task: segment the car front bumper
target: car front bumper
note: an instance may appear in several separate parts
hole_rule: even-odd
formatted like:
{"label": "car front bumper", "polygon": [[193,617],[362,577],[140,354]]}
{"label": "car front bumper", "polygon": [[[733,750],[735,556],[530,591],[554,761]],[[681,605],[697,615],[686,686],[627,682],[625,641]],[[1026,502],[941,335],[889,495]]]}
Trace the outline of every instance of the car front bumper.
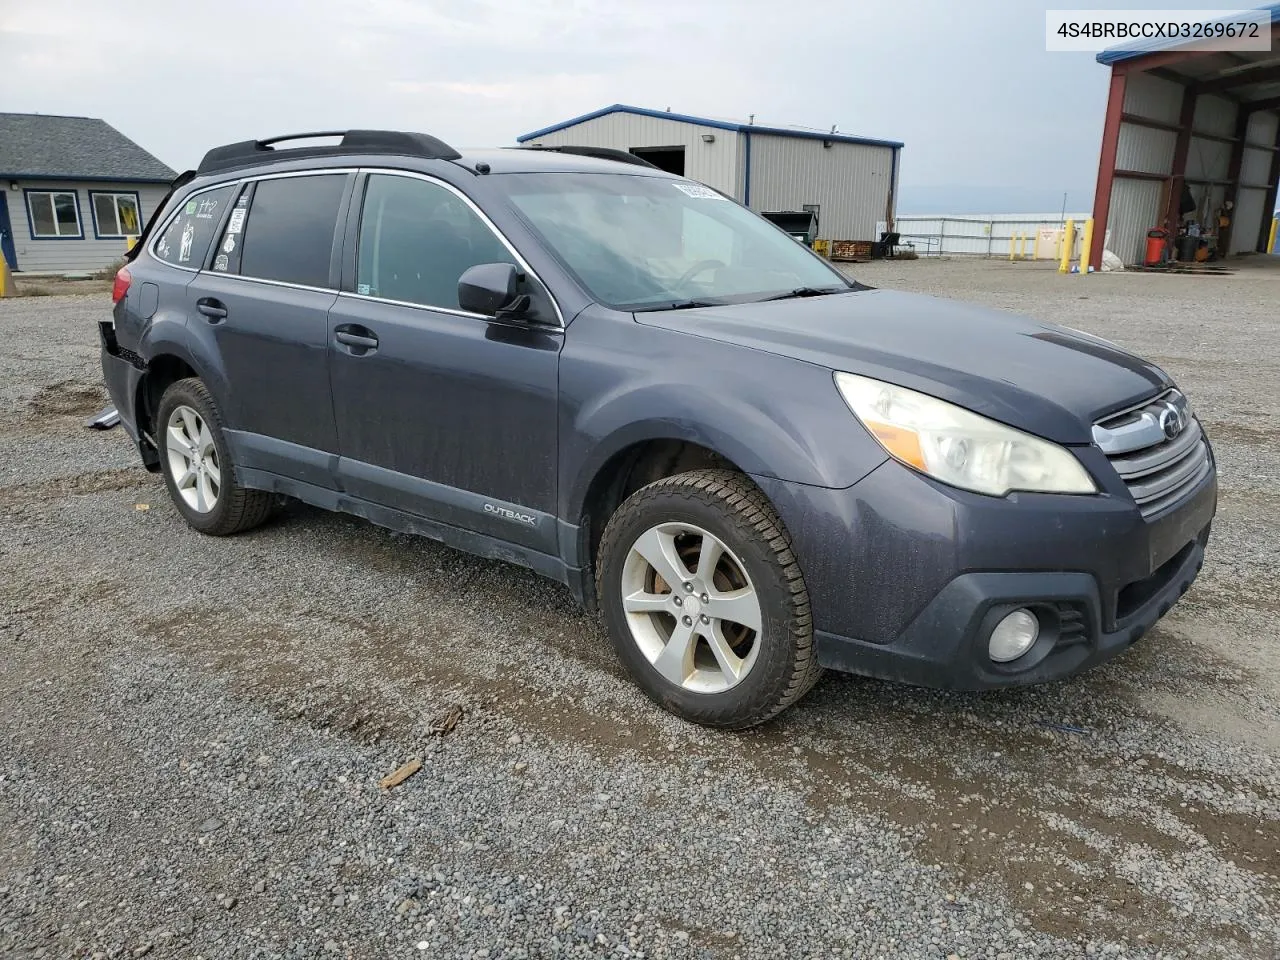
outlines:
{"label": "car front bumper", "polygon": [[[889,460],[849,489],[833,490],[756,477],[789,529],[810,592],[819,660],[830,668],[932,687],[975,690],[1042,682],[1072,675],[1117,655],[1145,634],[1189,588],[1201,568],[1216,503],[1216,469],[1177,505],[1150,519],[1144,519],[1131,499],[1114,490],[1091,496],[1016,494],[997,499],[949,488]],[[1041,637],[1027,654],[1010,664],[997,664],[986,655],[990,632],[1005,614],[1022,607],[1032,609],[1041,623]]]}

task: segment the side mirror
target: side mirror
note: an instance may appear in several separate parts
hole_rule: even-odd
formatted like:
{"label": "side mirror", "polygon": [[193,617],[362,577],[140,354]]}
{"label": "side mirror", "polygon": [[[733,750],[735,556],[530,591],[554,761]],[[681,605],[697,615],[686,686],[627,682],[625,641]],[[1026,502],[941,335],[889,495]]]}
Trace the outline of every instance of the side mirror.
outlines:
{"label": "side mirror", "polygon": [[471,266],[460,276],[458,284],[458,302],[462,310],[496,318],[515,318],[527,311],[530,305],[530,297],[517,291],[523,277],[518,268],[511,263],[487,263]]}

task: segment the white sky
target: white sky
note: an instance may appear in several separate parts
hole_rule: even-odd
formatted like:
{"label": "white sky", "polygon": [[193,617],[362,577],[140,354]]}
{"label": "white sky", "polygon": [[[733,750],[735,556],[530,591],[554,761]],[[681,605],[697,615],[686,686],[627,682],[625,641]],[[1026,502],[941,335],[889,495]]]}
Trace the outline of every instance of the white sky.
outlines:
{"label": "white sky", "polygon": [[[507,145],[522,133],[617,102],[694,114],[740,117],[755,113],[757,123],[800,124],[904,141],[902,210],[1057,210],[1065,189],[1071,210],[1090,205],[1108,74],[1089,54],[1044,52],[1044,10],[1072,5],[1014,0],[631,0],[133,0],[126,4],[84,0],[0,0],[0,110],[100,116],[177,170],[193,166],[210,145],[288,132],[353,127],[382,127],[428,131],[458,146]],[[1213,7],[1214,2],[1091,1],[1088,8]]]}

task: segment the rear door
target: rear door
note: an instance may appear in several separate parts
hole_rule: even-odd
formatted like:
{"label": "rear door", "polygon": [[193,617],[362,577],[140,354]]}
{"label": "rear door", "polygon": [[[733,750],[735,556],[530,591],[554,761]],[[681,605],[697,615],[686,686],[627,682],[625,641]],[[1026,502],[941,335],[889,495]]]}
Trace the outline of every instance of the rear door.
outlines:
{"label": "rear door", "polygon": [[331,488],[338,449],[328,373],[327,312],[335,301],[342,240],[336,228],[350,192],[351,172],[320,171],[263,178],[244,184],[231,210],[221,219],[222,227],[202,272],[189,284],[190,326],[212,340],[225,377],[224,396],[220,397],[234,459],[242,466]]}

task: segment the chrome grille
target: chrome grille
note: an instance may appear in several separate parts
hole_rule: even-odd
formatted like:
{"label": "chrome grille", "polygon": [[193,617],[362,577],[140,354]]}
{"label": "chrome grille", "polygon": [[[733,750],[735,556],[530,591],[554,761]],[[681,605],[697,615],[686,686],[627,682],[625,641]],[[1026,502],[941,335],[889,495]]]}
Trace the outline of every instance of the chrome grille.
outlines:
{"label": "chrome grille", "polygon": [[1211,469],[1209,449],[1199,424],[1191,414],[1185,397],[1178,390],[1170,390],[1150,401],[1102,420],[1093,427],[1093,440],[1107,457],[1128,488],[1144,517],[1150,517],[1176,504],[1202,481]]}

